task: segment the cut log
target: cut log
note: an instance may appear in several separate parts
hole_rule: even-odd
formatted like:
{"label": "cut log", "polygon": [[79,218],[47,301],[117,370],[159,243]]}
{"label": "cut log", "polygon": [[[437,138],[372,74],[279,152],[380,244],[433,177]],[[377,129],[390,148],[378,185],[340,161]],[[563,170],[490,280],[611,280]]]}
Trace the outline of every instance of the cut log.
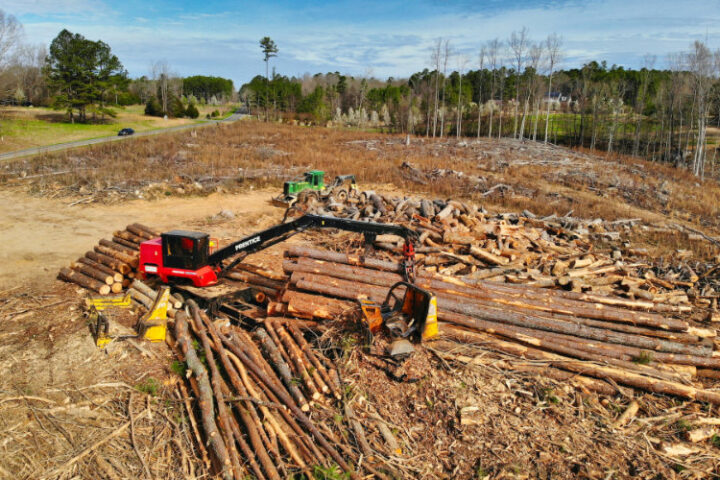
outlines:
{"label": "cut log", "polygon": [[283,382],[286,388],[293,396],[302,411],[309,411],[310,407],[307,401],[294,382],[290,368],[284,360],[277,347],[264,328],[257,328],[254,332],[261,344],[272,361],[272,363]]}
{"label": "cut log", "polygon": [[551,366],[593,377],[603,379],[609,379],[621,384],[656,393],[667,394],[689,399],[716,404],[720,404],[720,393],[674,382],[648,377],[639,373],[631,372],[615,367],[597,365],[593,363],[574,360],[568,357],[555,354],[498,339],[487,334],[466,331],[453,327],[443,326],[441,330],[443,334],[457,338],[462,341],[484,343],[500,351],[525,358],[548,361]]}
{"label": "cut log", "polygon": [[113,280],[116,282],[122,282],[124,278],[122,273],[120,273],[107,266],[97,262],[87,257],[82,257],[77,260],[77,263],[81,263],[87,265],[92,268],[109,275],[113,276]]}
{"label": "cut log", "polygon": [[128,274],[132,271],[132,267],[126,263],[115,258],[99,253],[93,251],[89,251],[84,255],[88,258],[98,263],[105,265],[114,270],[124,275]]}
{"label": "cut log", "polygon": [[146,241],[157,237],[147,238],[150,236],[140,236],[133,233],[129,231],[125,230],[126,231],[115,231],[113,234],[114,237],[118,237],[135,244],[139,247],[140,244]]}
{"label": "cut log", "polygon": [[134,223],[126,227],[126,230],[134,234],[148,239],[152,239],[156,238],[160,236],[160,232],[158,232],[154,229],[138,223]]}
{"label": "cut log", "polygon": [[116,250],[129,256],[134,257],[138,255],[139,253],[137,248],[134,249],[113,241],[111,241],[104,239],[99,240],[99,245]]}
{"label": "cut log", "polygon": [[83,263],[74,263],[70,265],[72,269],[97,280],[108,285],[112,285],[115,281],[114,274],[110,275],[105,272],[103,272]]}
{"label": "cut log", "polygon": [[98,253],[114,258],[127,264],[133,268],[137,268],[139,261],[138,257],[129,255],[114,249],[106,247],[101,245],[94,246],[94,250]]}
{"label": "cut log", "polygon": [[108,295],[111,291],[111,287],[105,283],[77,271],[72,270],[68,268],[64,268],[59,271],[58,277],[63,280],[73,283],[94,291],[102,295]]}
{"label": "cut log", "polygon": [[122,238],[118,237],[114,235],[112,239],[112,241],[116,243],[124,246],[127,247],[132,250],[137,252],[139,249],[139,245],[135,243]]}
{"label": "cut log", "polygon": [[344,313],[352,310],[356,308],[355,304],[348,302],[300,292],[288,290],[283,294],[282,301],[287,304],[287,313],[303,318],[332,319],[339,317]]}
{"label": "cut log", "polygon": [[184,312],[178,312],[175,321],[175,336],[185,358],[186,363],[192,372],[198,384],[200,396],[198,400],[204,430],[209,446],[218,462],[224,480],[233,480],[231,469],[232,464],[225,444],[215,422],[214,401],[213,391],[208,378],[208,373],[203,364],[198,357],[188,331],[187,318]]}

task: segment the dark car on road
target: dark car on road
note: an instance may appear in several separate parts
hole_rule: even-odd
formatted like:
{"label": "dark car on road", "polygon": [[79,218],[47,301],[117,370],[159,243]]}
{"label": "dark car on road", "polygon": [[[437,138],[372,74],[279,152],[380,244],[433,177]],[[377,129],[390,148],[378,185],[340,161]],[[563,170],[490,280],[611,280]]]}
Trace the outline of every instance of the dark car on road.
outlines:
{"label": "dark car on road", "polygon": [[127,136],[132,135],[135,133],[133,129],[131,128],[123,128],[125,129],[121,129],[118,133],[118,136]]}

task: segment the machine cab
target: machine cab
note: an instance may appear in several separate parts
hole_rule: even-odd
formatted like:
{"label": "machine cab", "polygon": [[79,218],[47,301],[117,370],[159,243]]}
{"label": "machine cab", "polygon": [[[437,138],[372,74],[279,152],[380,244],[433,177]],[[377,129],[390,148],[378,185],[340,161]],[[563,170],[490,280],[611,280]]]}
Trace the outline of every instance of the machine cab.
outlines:
{"label": "machine cab", "polygon": [[324,186],[324,171],[314,170],[305,173],[305,179],[312,189],[322,189]]}
{"label": "machine cab", "polygon": [[210,239],[208,234],[204,233],[180,230],[175,230],[161,234],[163,253],[162,251],[163,265],[167,268],[171,268],[196,271],[207,265]]}
{"label": "machine cab", "polygon": [[171,278],[185,278],[189,280],[196,286],[205,286],[217,283],[216,273],[212,267],[208,265],[208,258],[217,245],[217,240],[211,238],[205,233],[180,230],[174,230],[163,234],[158,238],[144,242],[140,246],[140,261],[139,270],[145,275],[158,275],[165,284]]}

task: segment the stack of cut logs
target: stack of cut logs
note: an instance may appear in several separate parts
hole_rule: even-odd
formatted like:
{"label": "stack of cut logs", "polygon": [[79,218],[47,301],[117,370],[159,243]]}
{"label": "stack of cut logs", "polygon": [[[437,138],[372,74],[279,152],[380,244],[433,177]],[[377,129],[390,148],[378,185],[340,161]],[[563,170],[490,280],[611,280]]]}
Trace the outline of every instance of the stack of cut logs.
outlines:
{"label": "stack of cut logs", "polygon": [[[388,478],[373,467],[374,461],[369,446],[365,458],[353,448],[350,439],[354,436],[358,444],[366,444],[365,431],[349,404],[345,404],[344,417],[333,416],[330,404],[343,398],[340,380],[334,365],[321,352],[310,345],[297,325],[292,321],[268,318],[251,333],[237,327],[210,318],[190,299],[187,311],[177,312],[171,346],[190,372],[186,376],[191,392],[181,383],[185,403],[204,461],[211,460],[223,479],[260,478],[271,479],[290,478],[297,474],[304,474],[306,478],[315,478],[313,469],[339,467],[352,478],[360,478],[355,471],[377,474],[377,478]],[[397,442],[388,428],[387,448],[397,449]],[[197,409],[191,405],[194,397]]]}
{"label": "stack of cut logs", "polygon": [[63,268],[59,273],[58,277],[63,280],[74,283],[103,295],[122,292],[124,288],[128,287],[135,276],[139,260],[139,247],[142,242],[158,237],[159,233],[152,229],[143,225],[135,223],[127,226],[125,230],[115,232],[112,240],[103,239],[94,247],[93,251],[89,251],[75,262],[71,264],[70,268]]}
{"label": "stack of cut logs", "polygon": [[[467,283],[457,278],[421,270],[417,274],[416,284],[431,291],[437,296],[442,336],[466,343],[481,344],[502,352],[548,363],[547,376],[560,370],[573,373],[572,382],[606,393],[614,391],[614,385],[621,385],[720,404],[720,393],[705,390],[697,378],[720,376],[720,355],[714,349],[715,330],[667,316],[683,311],[685,306],[570,291],[545,289],[534,286],[485,282]],[[279,305],[270,305],[273,309],[299,318],[328,319],[353,308],[354,301],[363,297],[382,303],[390,286],[401,280],[401,265],[393,262],[293,245],[287,252],[283,267],[290,276],[290,287],[284,294]]]}
{"label": "stack of cut logs", "polygon": [[[540,219],[530,212],[491,214],[473,205],[458,201],[430,200],[412,197],[393,197],[372,192],[363,192],[358,195],[348,196],[331,195],[321,202],[310,195],[305,202],[294,206],[297,211],[369,221],[403,224],[420,233],[416,247],[418,263],[430,272],[461,277],[469,283],[484,281],[531,285],[547,288],[560,288],[579,293],[610,294],[640,301],[669,303],[675,305],[689,305],[691,298],[697,306],[716,307],[715,301],[697,292],[698,275],[688,265],[675,272],[661,270],[647,263],[647,251],[619,242],[619,232],[635,224],[637,220],[606,222],[598,220],[586,221],[574,218],[551,216]],[[397,253],[401,251],[402,238],[390,235],[379,235],[376,240],[376,247]],[[590,239],[598,235],[605,236],[613,247],[603,250],[595,250]]]}

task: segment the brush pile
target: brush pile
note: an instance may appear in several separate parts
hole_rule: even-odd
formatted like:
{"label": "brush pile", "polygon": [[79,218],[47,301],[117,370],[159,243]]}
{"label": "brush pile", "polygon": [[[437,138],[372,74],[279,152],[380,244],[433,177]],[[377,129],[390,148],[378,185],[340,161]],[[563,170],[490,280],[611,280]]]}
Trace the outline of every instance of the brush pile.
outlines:
{"label": "brush pile", "polygon": [[143,225],[135,223],[127,226],[125,230],[116,231],[111,240],[103,239],[90,251],[66,268],[61,269],[57,278],[79,285],[102,295],[121,292],[130,285],[135,276],[139,261],[139,253],[140,243],[159,237],[159,233],[152,229]]}

